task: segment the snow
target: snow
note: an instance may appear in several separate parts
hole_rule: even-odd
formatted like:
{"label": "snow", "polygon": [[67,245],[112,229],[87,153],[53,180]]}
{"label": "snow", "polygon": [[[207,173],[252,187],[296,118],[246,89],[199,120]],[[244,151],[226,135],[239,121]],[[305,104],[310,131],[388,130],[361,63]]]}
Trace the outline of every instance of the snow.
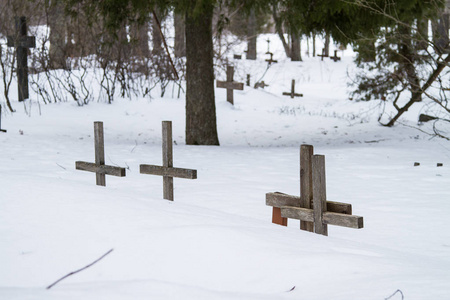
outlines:
{"label": "snow", "polygon": [[[164,98],[126,100],[118,98],[112,105],[94,102],[82,107],[73,102],[43,105],[33,93],[27,104],[13,103],[17,113],[2,115],[2,127],[9,131],[1,134],[0,205],[0,299],[340,299],[385,299],[400,288],[406,299],[450,299],[450,233],[447,220],[450,204],[449,178],[450,142],[427,135],[408,126],[382,127],[376,122],[381,109],[377,102],[362,103],[348,100],[347,73],[354,71],[351,50],[345,51],[341,62],[303,56],[305,62],[289,63],[275,47],[277,63],[269,68],[263,80],[270,85],[263,90],[246,87],[243,91],[235,91],[235,107],[227,103],[225,89],[215,89],[220,146],[189,146],[184,143],[184,99],[173,98],[168,92]],[[288,228],[271,224],[271,207],[265,206],[265,193],[277,191],[299,196],[299,146],[304,143],[315,145],[315,153],[326,155],[328,200],[352,203],[354,214],[364,216],[364,228],[359,230],[330,226],[328,238],[300,230],[298,221],[290,220]],[[174,179],[175,202],[162,200],[162,177],[139,174],[139,164],[161,164],[161,120],[173,120],[174,167],[198,169],[198,180]],[[94,121],[104,121],[106,163],[128,168],[126,178],[106,177],[107,187],[95,186],[95,174],[75,170],[75,160],[94,161],[93,125]],[[266,44],[263,37],[259,39],[261,52],[257,61],[236,60],[236,80],[244,81],[250,70],[256,79],[264,73]],[[90,263],[112,248],[113,252],[95,265],[62,281],[49,290],[44,289],[61,277]],[[280,94],[290,90],[291,78],[296,80],[296,91],[304,94],[303,98],[291,99]],[[416,126],[417,110],[412,110],[401,119],[403,124]],[[397,294],[390,299],[401,299],[401,294]]]}

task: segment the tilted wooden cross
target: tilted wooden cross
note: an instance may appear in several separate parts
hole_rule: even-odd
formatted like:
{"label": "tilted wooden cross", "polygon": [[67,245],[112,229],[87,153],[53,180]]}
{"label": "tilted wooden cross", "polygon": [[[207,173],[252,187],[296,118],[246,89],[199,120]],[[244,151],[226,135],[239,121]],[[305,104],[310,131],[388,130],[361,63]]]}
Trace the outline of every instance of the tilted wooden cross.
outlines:
{"label": "tilted wooden cross", "polygon": [[15,22],[16,36],[7,36],[7,46],[16,48],[17,67],[18,89],[19,101],[23,101],[29,98],[28,81],[28,71],[27,56],[28,48],[36,48],[35,37],[33,36],[27,36],[27,30],[26,17],[21,17],[15,17]]}
{"label": "tilted wooden cross", "polygon": [[1,128],[1,124],[2,112],[2,107],[0,104],[0,132],[5,132],[6,134],[7,130]]}
{"label": "tilted wooden cross", "polygon": [[328,201],[326,199],[325,160],[324,155],[313,155],[313,146],[309,145],[302,145],[300,152],[300,182],[301,196],[299,197],[276,192],[266,194],[266,205],[273,207],[272,223],[287,226],[287,218],[300,219],[300,229],[324,235],[328,235],[327,224],[334,225],[358,229],[363,227],[363,217],[352,215],[352,208],[351,204]]}
{"label": "tilted wooden cross", "polygon": [[266,53],[270,55],[270,59],[266,59],[265,62],[266,60],[269,64],[269,65],[273,63],[277,63],[278,61],[273,59],[273,53],[270,52]]}
{"label": "tilted wooden cross", "polygon": [[291,92],[283,92],[282,94],[286,96],[290,96],[291,98],[298,97],[303,97],[303,94],[295,93],[295,80],[292,80],[291,85]]}
{"label": "tilted wooden cross", "polygon": [[227,89],[227,101],[231,103],[232,104],[234,104],[233,90],[243,90],[244,88],[244,84],[240,82],[237,82],[233,81],[234,71],[234,67],[230,66],[227,66],[227,81],[221,81],[217,80],[216,83],[216,87],[221,88],[223,88]]}
{"label": "tilted wooden cross", "polygon": [[190,169],[174,168],[173,165],[173,154],[172,131],[172,121],[162,121],[162,132],[163,166],[150,165],[140,164],[140,173],[143,174],[156,175],[163,176],[163,195],[164,199],[174,201],[173,186],[173,178],[175,177],[189,179],[197,179],[197,170]]}
{"label": "tilted wooden cross", "polygon": [[331,59],[335,62],[339,61],[340,59],[341,61],[341,58],[337,56],[337,51],[339,50],[334,50],[334,56],[330,56],[330,60]]}
{"label": "tilted wooden cross", "polygon": [[95,163],[92,163],[80,161],[76,161],[76,169],[85,171],[94,172],[96,173],[96,184],[102,186],[106,186],[106,175],[110,175],[115,176],[122,177],[126,176],[126,172],[125,168],[107,165],[105,165],[104,142],[103,126],[103,122],[94,122],[94,131],[95,153]]}

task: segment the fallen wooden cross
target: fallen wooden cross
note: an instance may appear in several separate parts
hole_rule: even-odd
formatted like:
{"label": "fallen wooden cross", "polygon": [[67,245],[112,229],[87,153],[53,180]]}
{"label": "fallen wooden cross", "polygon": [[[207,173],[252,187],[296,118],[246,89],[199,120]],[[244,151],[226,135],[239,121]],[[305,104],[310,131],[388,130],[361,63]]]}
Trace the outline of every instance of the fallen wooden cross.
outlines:
{"label": "fallen wooden cross", "polygon": [[282,94],[286,96],[290,96],[291,98],[298,97],[303,97],[303,94],[301,94],[295,93],[295,80],[292,80],[291,87],[291,92],[283,92]]}
{"label": "fallen wooden cross", "polygon": [[242,55],[234,54],[233,57],[235,59],[242,59]]}
{"label": "fallen wooden cross", "polygon": [[5,132],[6,134],[7,130],[1,128],[1,123],[2,111],[2,107],[0,104],[0,132]]}
{"label": "fallen wooden cross", "polygon": [[216,87],[220,88],[224,88],[227,89],[227,101],[231,103],[232,104],[234,104],[233,91],[234,90],[243,90],[244,88],[244,84],[242,83],[233,81],[234,71],[234,67],[230,66],[227,66],[227,81],[221,81],[217,80],[216,83]]}
{"label": "fallen wooden cross", "polygon": [[287,218],[300,219],[300,229],[324,235],[328,235],[328,230],[327,225],[334,225],[358,229],[363,228],[363,217],[352,215],[352,208],[351,204],[328,201],[326,199],[325,160],[325,156],[321,155],[313,155],[313,146],[309,145],[302,145],[300,152],[300,184],[301,196],[299,197],[276,192],[266,194],[266,205],[273,207],[272,222],[280,225],[287,226]]}
{"label": "fallen wooden cross", "polygon": [[17,69],[18,91],[19,101],[23,101],[29,98],[28,79],[28,69],[27,56],[28,48],[36,48],[35,37],[33,36],[27,36],[27,30],[26,17],[21,17],[15,17],[15,24],[16,36],[7,36],[7,46],[16,48]]}
{"label": "fallen wooden cross", "polygon": [[120,177],[126,177],[126,172],[125,168],[113,166],[105,165],[104,142],[103,126],[103,122],[94,122],[94,126],[95,158],[95,163],[92,163],[80,161],[76,161],[75,165],[77,170],[87,171],[96,173],[96,184],[102,186],[106,186],[106,175],[110,175]]}
{"label": "fallen wooden cross", "polygon": [[175,177],[189,179],[197,179],[197,170],[190,169],[174,168],[173,165],[173,155],[172,132],[172,121],[162,121],[162,133],[163,137],[162,141],[163,155],[163,166],[150,165],[140,164],[140,173],[143,174],[156,175],[163,176],[163,195],[164,199],[174,201],[173,188],[173,178]]}
{"label": "fallen wooden cross", "polygon": [[254,88],[258,88],[260,87],[264,89],[265,87],[270,86],[263,81],[261,81],[256,83],[255,82]]}
{"label": "fallen wooden cross", "polygon": [[337,51],[339,50],[334,50],[334,56],[331,56],[330,59],[331,59],[335,62],[336,62],[340,60],[341,60],[341,58],[337,56]]}
{"label": "fallen wooden cross", "polygon": [[270,55],[270,59],[268,59],[264,60],[266,61],[270,64],[269,65],[273,63],[277,63],[278,61],[273,59],[273,53],[269,52],[265,54],[269,54]]}

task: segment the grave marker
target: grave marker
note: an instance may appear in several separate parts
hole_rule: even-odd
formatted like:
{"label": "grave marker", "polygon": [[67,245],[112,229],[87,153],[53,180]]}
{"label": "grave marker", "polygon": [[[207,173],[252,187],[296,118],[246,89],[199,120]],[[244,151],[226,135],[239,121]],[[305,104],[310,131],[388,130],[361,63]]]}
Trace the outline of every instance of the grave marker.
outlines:
{"label": "grave marker", "polygon": [[234,104],[233,90],[243,90],[244,88],[244,84],[242,83],[233,81],[234,71],[234,67],[230,66],[227,66],[227,81],[221,81],[217,80],[216,83],[216,87],[220,88],[224,88],[227,89],[227,101],[231,103],[232,104]]}
{"label": "grave marker", "polygon": [[270,50],[270,41],[271,43],[270,39],[268,39],[266,40],[267,44],[267,52],[264,54],[270,54],[271,53]]}
{"label": "grave marker", "polygon": [[266,205],[273,206],[272,222],[280,225],[287,226],[287,218],[300,219],[300,229],[324,235],[328,235],[327,224],[359,229],[363,227],[363,217],[352,215],[352,209],[351,204],[328,201],[326,199],[325,160],[324,155],[313,155],[313,147],[309,145],[301,145],[300,160],[301,164],[300,169],[301,195],[300,197],[283,194],[278,192],[266,194]]}
{"label": "grave marker", "polygon": [[102,186],[106,186],[106,175],[110,175],[120,177],[126,177],[126,172],[125,168],[118,167],[114,166],[105,165],[104,142],[103,126],[103,122],[94,122],[94,131],[95,153],[95,163],[92,163],[80,161],[76,161],[75,165],[77,170],[87,171],[96,173],[96,184]]}
{"label": "grave marker", "polygon": [[335,62],[339,61],[340,59],[341,61],[341,58],[337,56],[337,51],[339,50],[334,50],[334,56],[330,56],[330,60],[331,59]]}
{"label": "grave marker", "polygon": [[265,87],[270,86],[263,81],[261,81],[256,83],[255,82],[254,88],[258,88],[260,87],[264,89]]}
{"label": "grave marker", "polygon": [[320,57],[321,57],[321,60],[322,62],[324,57],[328,57],[328,53],[327,55],[326,52],[325,48],[322,49],[322,54],[316,55]]}
{"label": "grave marker", "polygon": [[162,141],[163,155],[163,166],[150,165],[140,164],[140,173],[143,174],[156,175],[163,176],[163,195],[164,199],[174,201],[173,188],[173,178],[175,177],[189,179],[197,179],[197,170],[177,168],[173,168],[173,154],[172,131],[172,121],[162,121],[162,133],[163,137]]}
{"label": "grave marker", "polygon": [[289,96],[292,98],[297,97],[303,97],[303,94],[301,94],[295,93],[295,80],[292,80],[291,87],[291,92],[283,92],[282,95]]}
{"label": "grave marker", "polygon": [[0,104],[0,132],[5,132],[6,134],[7,130],[1,128],[1,124],[2,112],[2,107]]}
{"label": "grave marker", "polygon": [[270,55],[270,59],[266,59],[265,61],[267,61],[269,65],[273,63],[277,63],[277,60],[274,60],[273,57],[273,53],[269,52],[270,53],[266,53]]}
{"label": "grave marker", "polygon": [[28,48],[36,48],[35,37],[33,36],[27,36],[27,30],[26,17],[21,17],[15,17],[15,22],[16,36],[7,36],[7,46],[16,48],[17,67],[18,89],[19,101],[23,101],[29,98],[28,81],[28,64],[27,57]]}

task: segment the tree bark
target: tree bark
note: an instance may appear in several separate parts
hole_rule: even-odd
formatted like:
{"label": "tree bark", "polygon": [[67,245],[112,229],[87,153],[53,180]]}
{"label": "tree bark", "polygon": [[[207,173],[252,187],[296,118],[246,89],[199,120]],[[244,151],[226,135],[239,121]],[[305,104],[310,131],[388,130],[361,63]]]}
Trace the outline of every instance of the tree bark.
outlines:
{"label": "tree bark", "polygon": [[297,34],[291,34],[291,61],[302,61],[301,52],[301,43],[300,45],[301,40],[299,35]]}
{"label": "tree bark", "polygon": [[149,42],[149,36],[148,34],[149,24],[146,22],[142,24],[137,24],[135,23],[130,25],[131,46],[132,50],[132,55],[140,57],[147,57],[150,55]]}
{"label": "tree bark", "polygon": [[65,43],[66,29],[66,22],[64,14],[64,8],[63,3],[57,2],[51,4],[48,13],[48,25],[50,29],[49,36],[50,47],[49,48],[49,67],[53,69],[66,69],[66,47]]}
{"label": "tree bark", "polygon": [[[152,42],[153,46],[152,53],[155,55],[159,55],[161,54],[163,50],[162,45],[162,41],[163,37],[161,35],[159,27],[156,20],[155,19],[153,15],[152,22]],[[157,8],[155,11],[156,15],[159,20],[159,21],[162,26],[162,15]]]}
{"label": "tree bark", "polygon": [[182,15],[176,13],[175,12],[174,17],[175,36],[174,49],[175,57],[179,58],[181,57],[185,57],[186,55],[185,34],[185,28],[184,19]]}
{"label": "tree bark", "polygon": [[275,29],[283,45],[287,57],[290,57],[291,53],[291,50],[289,46],[284,37],[284,35],[281,21],[278,15],[277,10],[276,4],[274,4],[272,8],[272,14],[275,24]]}
{"label": "tree bark", "polygon": [[249,60],[256,60],[257,56],[257,42],[256,23],[256,19],[254,10],[252,10],[249,17],[248,16],[247,29],[247,53],[246,58]]}
{"label": "tree bark", "polygon": [[330,34],[327,32],[325,35],[324,49],[324,53],[321,54],[325,54],[328,58],[330,55]]}
{"label": "tree bark", "polygon": [[205,12],[201,15],[195,15],[193,11],[193,4],[186,14],[185,22],[186,36],[186,102],[186,144],[191,145],[219,145],[217,131],[214,86],[213,51],[212,30],[213,4],[205,4]]}

